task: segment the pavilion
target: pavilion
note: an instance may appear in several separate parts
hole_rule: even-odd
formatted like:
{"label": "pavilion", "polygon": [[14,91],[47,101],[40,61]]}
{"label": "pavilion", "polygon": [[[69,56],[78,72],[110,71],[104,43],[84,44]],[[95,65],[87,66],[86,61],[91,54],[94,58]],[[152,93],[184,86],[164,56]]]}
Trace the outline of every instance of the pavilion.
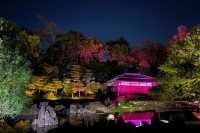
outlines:
{"label": "pavilion", "polygon": [[132,94],[149,94],[151,89],[155,87],[159,86],[160,82],[154,78],[143,74],[137,73],[124,73],[120,75],[119,75],[113,79],[108,81],[107,84],[108,85],[113,86],[115,90],[116,89],[118,96],[120,96]]}

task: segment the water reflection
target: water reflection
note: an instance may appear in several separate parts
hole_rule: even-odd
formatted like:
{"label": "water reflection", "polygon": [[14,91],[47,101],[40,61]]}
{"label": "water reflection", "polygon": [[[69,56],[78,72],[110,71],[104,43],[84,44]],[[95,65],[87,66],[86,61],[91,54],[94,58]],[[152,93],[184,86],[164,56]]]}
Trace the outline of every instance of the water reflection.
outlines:
{"label": "water reflection", "polygon": [[[79,128],[86,128],[91,127],[96,128],[132,128],[130,129],[137,127],[157,127],[155,128],[164,127],[175,127],[179,126],[183,127],[185,126],[184,121],[191,120],[191,121],[195,119],[192,119],[191,112],[164,112],[160,113],[154,112],[139,112],[125,113],[121,115],[117,114],[108,114],[100,115],[96,113],[84,110],[80,111],[82,110],[76,109],[78,110],[74,111],[71,110],[66,118],[68,120],[64,125],[64,126],[59,125],[59,126],[56,130],[62,129],[63,130],[70,128],[78,127]],[[42,129],[38,128],[37,133],[44,133],[50,129],[44,128]],[[56,127],[50,127],[51,129]]]}
{"label": "water reflection", "polygon": [[38,133],[46,133],[52,129],[54,129],[58,127],[57,125],[51,125],[53,126],[48,126],[40,127],[34,126],[32,127],[35,132]]}
{"label": "water reflection", "polygon": [[84,113],[86,114],[74,114],[69,116],[69,123],[74,126],[75,126],[79,127],[77,126],[86,127],[90,127],[94,125],[94,123],[98,122],[100,116],[99,116],[95,114],[90,114]]}
{"label": "water reflection", "polygon": [[98,122],[100,116],[97,114],[96,113],[95,109],[92,109],[94,108],[90,106],[86,106],[85,108],[81,106],[77,107],[78,106],[72,106],[70,107],[69,116],[69,123],[74,126],[79,126],[88,127],[93,126],[95,122]]}
{"label": "water reflection", "polygon": [[137,126],[142,124],[141,123],[145,122],[149,125],[151,125],[153,116],[154,116],[154,112],[135,112],[133,113],[124,113],[122,117],[123,117],[123,119],[125,122],[126,123],[130,122],[135,125]]}
{"label": "water reflection", "polygon": [[[73,113],[69,115],[69,123],[74,126],[79,127],[91,127],[95,125],[97,123],[99,123],[103,121],[103,120],[108,122],[107,123],[109,123],[109,121],[114,121],[115,124],[123,123],[126,124],[131,123],[135,126],[140,126],[144,123],[148,124],[146,125],[151,125],[153,121],[155,123],[159,121],[159,117],[160,115],[159,113],[151,112],[139,112],[125,113],[122,115],[116,114],[112,115],[112,114],[103,115],[99,115],[95,113],[90,113],[86,112],[84,113]],[[105,123],[102,123],[102,125],[105,124]]]}

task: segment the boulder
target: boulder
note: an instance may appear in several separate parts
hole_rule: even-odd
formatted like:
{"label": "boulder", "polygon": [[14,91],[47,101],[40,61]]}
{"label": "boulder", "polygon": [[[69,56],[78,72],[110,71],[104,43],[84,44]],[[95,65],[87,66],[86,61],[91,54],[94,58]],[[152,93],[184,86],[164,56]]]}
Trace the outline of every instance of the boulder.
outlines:
{"label": "boulder", "polygon": [[33,104],[35,105],[32,105],[31,110],[31,115],[36,116],[38,116],[39,111],[39,107],[38,109],[37,104]]}
{"label": "boulder", "polygon": [[70,104],[70,114],[73,114],[77,112],[77,106],[72,104],[71,106]]}
{"label": "boulder", "polygon": [[108,107],[107,107],[101,103],[99,102],[92,102],[88,104],[90,105],[88,106],[91,106],[92,111],[95,111],[97,113],[110,113],[111,112]]}
{"label": "boulder", "polygon": [[58,124],[58,120],[56,114],[54,110],[51,106],[49,106],[47,102],[43,102],[41,103],[40,104],[40,108],[38,113],[38,117],[32,122],[32,128],[35,130],[37,130],[37,132],[46,132],[51,129],[54,128],[56,128]]}

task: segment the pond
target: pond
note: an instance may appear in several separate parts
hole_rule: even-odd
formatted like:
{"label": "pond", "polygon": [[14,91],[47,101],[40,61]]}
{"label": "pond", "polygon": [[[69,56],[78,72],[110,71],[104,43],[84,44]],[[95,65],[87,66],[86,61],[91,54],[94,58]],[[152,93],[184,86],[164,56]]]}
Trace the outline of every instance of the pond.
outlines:
{"label": "pond", "polygon": [[147,111],[142,111],[126,112],[120,113],[118,112],[114,113],[108,111],[106,106],[104,106],[98,102],[92,102],[89,104],[83,104],[75,103],[68,106],[52,106],[56,112],[58,120],[58,125],[50,126],[46,126],[42,128],[38,128],[32,129],[34,128],[31,124],[34,118],[29,116],[21,116],[14,119],[10,120],[11,125],[16,128],[16,123],[19,123],[20,120],[27,120],[26,123],[21,122],[22,131],[25,127],[26,132],[37,133],[41,133],[52,132],[62,130],[66,130],[70,128],[123,128],[127,128],[131,129],[149,127],[153,127],[157,128],[161,127],[165,127],[169,128],[174,127],[185,127],[200,126],[200,121],[193,115],[191,111],[167,111],[163,112]]}
{"label": "pond", "polygon": [[73,115],[66,117],[61,117],[60,115],[59,122],[64,121],[63,124],[59,123],[59,125],[55,127],[48,127],[37,129],[37,131],[31,130],[31,132],[36,133],[55,132],[65,130],[72,128],[123,128],[127,128],[131,129],[149,127],[159,128],[164,127],[168,128],[179,127],[186,127],[199,126],[200,128],[200,121],[198,125],[198,120],[193,116],[191,112],[160,112],[162,113],[156,112],[134,112],[130,113],[124,113],[123,115],[119,115],[115,114],[115,117],[110,117],[110,119],[108,119],[108,114],[101,115],[93,114],[89,115],[87,114],[83,116],[84,115]]}

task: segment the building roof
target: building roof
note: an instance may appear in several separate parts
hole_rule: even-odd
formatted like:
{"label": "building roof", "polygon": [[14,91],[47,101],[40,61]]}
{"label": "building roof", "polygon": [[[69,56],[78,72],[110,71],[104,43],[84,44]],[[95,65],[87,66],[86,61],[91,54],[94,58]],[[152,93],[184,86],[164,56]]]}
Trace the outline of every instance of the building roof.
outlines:
{"label": "building roof", "polygon": [[109,84],[112,84],[113,82],[122,80],[123,81],[132,81],[147,82],[159,82],[154,78],[140,73],[124,73],[120,75],[119,75],[116,77],[106,82]]}

